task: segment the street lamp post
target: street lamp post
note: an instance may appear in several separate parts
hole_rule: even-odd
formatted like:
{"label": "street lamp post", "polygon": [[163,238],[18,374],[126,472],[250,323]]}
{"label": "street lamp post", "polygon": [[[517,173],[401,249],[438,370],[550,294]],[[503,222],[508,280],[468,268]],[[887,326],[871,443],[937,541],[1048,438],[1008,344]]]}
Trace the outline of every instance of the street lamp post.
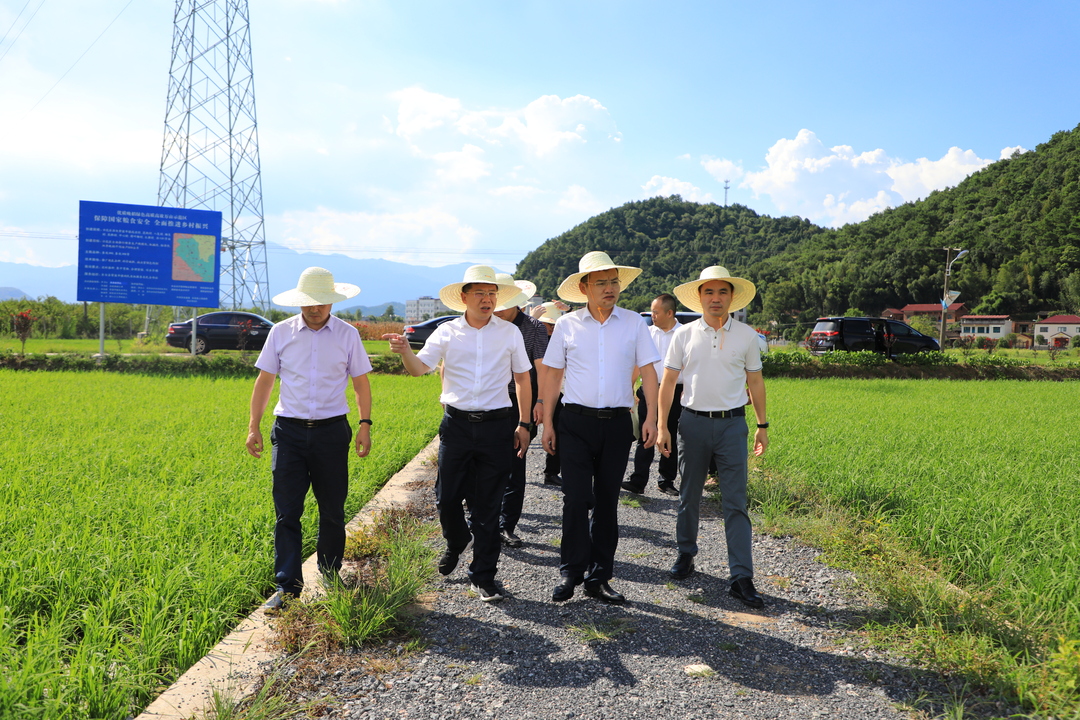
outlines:
{"label": "street lamp post", "polygon": [[[947,252],[947,262],[944,280],[944,288],[943,292],[939,342],[940,347],[943,351],[945,347],[946,319],[947,309],[951,302],[960,295],[956,292],[951,297],[948,288],[952,265],[969,251],[960,248],[944,247]],[[949,260],[953,250],[959,251],[957,255]]]}

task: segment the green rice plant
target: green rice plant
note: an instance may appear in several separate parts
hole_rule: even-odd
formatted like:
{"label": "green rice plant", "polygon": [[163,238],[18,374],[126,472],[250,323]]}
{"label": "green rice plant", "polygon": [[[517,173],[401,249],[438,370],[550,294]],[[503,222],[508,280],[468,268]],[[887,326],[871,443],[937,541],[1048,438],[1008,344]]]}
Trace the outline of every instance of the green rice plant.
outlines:
{"label": "green rice plant", "polygon": [[[825,526],[818,537],[832,556],[841,557],[856,547],[863,559],[886,573],[894,619],[906,618],[912,628],[933,627],[956,644],[972,667],[980,667],[1017,689],[1024,668],[1042,663],[1059,643],[1052,639],[1080,640],[1080,474],[1080,446],[1073,440],[1080,415],[1073,384],[1012,381],[794,380],[775,379],[769,382],[770,445],[751,481],[752,504],[766,516],[821,513]],[[977,659],[976,652],[996,658],[988,665]],[[1064,684],[1058,675],[1046,674],[1045,682]]]}
{"label": "green rice plant", "polygon": [[[0,483],[0,588],[0,717],[124,718],[138,713],[165,686],[196,661],[271,592],[273,512],[269,458],[253,459],[244,451],[251,378],[159,377],[113,373],[29,373],[0,369],[0,462],[6,482]],[[350,459],[350,491],[345,510],[353,514],[434,436],[442,412],[438,402],[438,378],[372,377],[374,420],[371,456]],[[312,501],[304,518],[305,552],[314,552],[318,517]],[[262,431],[269,438],[269,412]]]}

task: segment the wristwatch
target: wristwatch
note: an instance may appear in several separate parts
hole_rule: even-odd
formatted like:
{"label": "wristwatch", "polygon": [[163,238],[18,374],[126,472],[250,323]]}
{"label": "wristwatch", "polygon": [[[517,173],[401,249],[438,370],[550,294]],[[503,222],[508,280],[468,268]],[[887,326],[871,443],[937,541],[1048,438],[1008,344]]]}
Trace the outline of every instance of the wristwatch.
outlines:
{"label": "wristwatch", "polygon": [[372,420],[368,419],[360,419],[358,424],[366,424],[373,427],[373,423]]}
{"label": "wristwatch", "polygon": [[761,423],[757,424],[757,428],[760,429],[767,429],[769,426],[769,422],[764,422],[766,423]]}
{"label": "wristwatch", "polygon": [[533,424],[519,421],[518,426],[519,427],[524,428],[530,431],[531,432],[533,428]]}

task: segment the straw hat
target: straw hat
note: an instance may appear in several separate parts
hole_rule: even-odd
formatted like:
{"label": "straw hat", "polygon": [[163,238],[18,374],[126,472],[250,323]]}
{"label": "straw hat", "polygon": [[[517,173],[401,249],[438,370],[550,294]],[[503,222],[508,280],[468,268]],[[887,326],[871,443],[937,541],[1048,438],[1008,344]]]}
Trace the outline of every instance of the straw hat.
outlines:
{"label": "straw hat", "polygon": [[558,308],[554,302],[546,302],[541,305],[544,309],[545,313],[538,318],[541,322],[553,325],[564,313],[561,309]]}
{"label": "straw hat", "polygon": [[747,306],[756,295],[756,289],[753,283],[744,279],[731,276],[727,269],[721,266],[711,266],[702,270],[697,280],[682,284],[673,289],[673,293],[683,305],[696,312],[703,312],[698,289],[707,282],[714,280],[722,280],[731,284],[733,288],[733,296],[728,311],[734,312]]}
{"label": "straw hat", "polygon": [[495,308],[496,312],[508,310],[512,307],[516,307],[520,308],[527,304],[532,297],[536,294],[536,285],[526,280],[514,280],[510,274],[504,273],[497,273],[496,277],[499,281],[506,282],[513,282],[521,292],[516,296]]}
{"label": "straw hat", "polygon": [[321,267],[309,267],[301,273],[298,284],[296,288],[279,294],[272,298],[272,302],[280,306],[297,307],[332,304],[355,296],[360,292],[360,288],[355,285],[344,283],[335,283],[331,272]]}
{"label": "straw hat", "polygon": [[579,286],[582,277],[590,273],[614,269],[618,270],[618,278],[620,282],[620,289],[624,290],[642,271],[638,268],[615,265],[606,252],[594,251],[586,254],[579,262],[579,272],[571,275],[564,280],[557,291],[558,296],[567,302],[586,303],[587,299],[586,295],[580,291]]}
{"label": "straw hat", "polygon": [[466,269],[463,281],[459,283],[453,283],[442,288],[439,294],[441,301],[450,309],[460,312],[464,312],[466,307],[461,298],[462,288],[470,283],[489,284],[498,285],[497,305],[503,305],[522,291],[511,281],[498,279],[494,269],[488,266],[480,265],[475,265]]}

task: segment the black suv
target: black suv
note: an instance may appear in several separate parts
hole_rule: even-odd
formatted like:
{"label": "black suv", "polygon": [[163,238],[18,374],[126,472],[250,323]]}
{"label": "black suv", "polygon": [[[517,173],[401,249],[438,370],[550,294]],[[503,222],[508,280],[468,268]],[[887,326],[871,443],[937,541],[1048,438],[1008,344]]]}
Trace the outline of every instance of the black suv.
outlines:
{"label": "black suv", "polygon": [[414,350],[420,350],[437,327],[444,323],[455,319],[462,316],[458,315],[448,315],[436,317],[419,323],[406,326],[403,333],[410,346]]}
{"label": "black suv", "polygon": [[892,356],[898,354],[936,351],[940,349],[938,341],[934,338],[924,335],[905,323],[899,321],[868,317],[820,317],[807,341],[807,348],[813,354],[819,355],[832,350],[854,351],[869,350]]}

